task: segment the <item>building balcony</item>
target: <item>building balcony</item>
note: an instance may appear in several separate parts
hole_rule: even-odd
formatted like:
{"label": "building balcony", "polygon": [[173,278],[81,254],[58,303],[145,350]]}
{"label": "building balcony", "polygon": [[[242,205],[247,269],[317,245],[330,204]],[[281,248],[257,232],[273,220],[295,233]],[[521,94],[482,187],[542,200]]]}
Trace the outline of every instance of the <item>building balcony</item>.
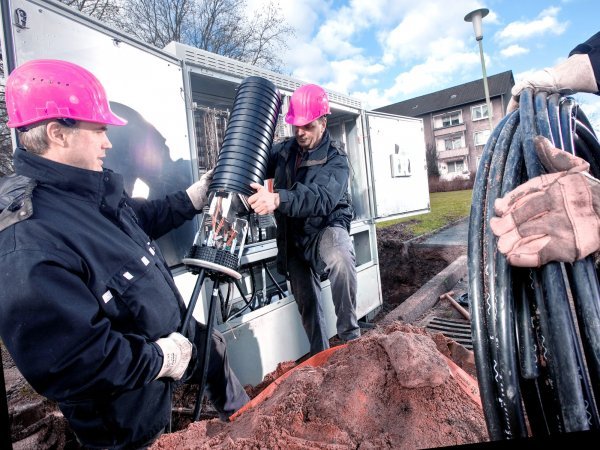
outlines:
{"label": "building balcony", "polygon": [[455,125],[441,128],[437,128],[433,130],[433,133],[435,137],[437,137],[452,134],[463,132],[466,130],[466,124],[464,123],[463,123]]}
{"label": "building balcony", "polygon": [[469,152],[469,148],[467,147],[461,147],[463,148],[458,148],[450,150],[438,151],[437,156],[439,161],[440,160],[444,160],[456,158],[466,156],[468,156]]}

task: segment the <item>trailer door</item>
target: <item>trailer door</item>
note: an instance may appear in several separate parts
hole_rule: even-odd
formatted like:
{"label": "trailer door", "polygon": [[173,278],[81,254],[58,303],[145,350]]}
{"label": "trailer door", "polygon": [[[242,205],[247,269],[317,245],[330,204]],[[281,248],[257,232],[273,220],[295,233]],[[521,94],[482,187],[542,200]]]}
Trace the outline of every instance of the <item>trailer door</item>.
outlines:
{"label": "trailer door", "polygon": [[367,112],[366,117],[368,151],[371,164],[372,193],[374,216],[377,222],[400,217],[425,213],[430,211],[425,144],[422,119],[418,119],[381,113]]}
{"label": "trailer door", "polygon": [[[105,88],[113,110],[118,115],[128,120],[128,125],[121,127],[109,127],[108,135],[113,145],[105,161],[105,166],[123,175],[128,193],[136,197],[157,198],[189,186],[193,178],[192,152],[188,136],[188,125],[181,63],[171,55],[136,41],[57,2],[40,0],[3,0],[2,14],[5,69],[9,70],[31,59],[62,59],[81,65],[97,76]],[[177,265],[192,243],[194,235],[194,224],[189,222],[158,241],[170,266]]]}

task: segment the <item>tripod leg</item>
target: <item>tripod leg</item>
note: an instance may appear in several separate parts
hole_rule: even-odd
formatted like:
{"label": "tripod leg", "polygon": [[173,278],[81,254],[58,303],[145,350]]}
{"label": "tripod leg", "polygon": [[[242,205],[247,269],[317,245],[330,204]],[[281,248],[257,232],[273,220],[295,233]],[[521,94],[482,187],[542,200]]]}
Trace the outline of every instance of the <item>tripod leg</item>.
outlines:
{"label": "tripod leg", "polygon": [[181,326],[180,333],[185,336],[188,337],[187,333],[190,321],[193,315],[194,310],[205,279],[205,269],[201,269],[197,278],[192,295],[190,299],[184,320]]}
{"label": "tripod leg", "polygon": [[[195,283],[194,289],[187,308],[186,314],[180,328],[180,333],[186,337],[188,337],[188,332],[189,324],[193,315],[194,310],[200,293],[202,289],[205,278],[205,270],[206,269],[202,268],[199,273]],[[167,432],[171,434],[172,428],[172,404],[171,407],[171,411],[167,428]]]}
{"label": "tripod leg", "polygon": [[217,308],[219,288],[219,281],[215,279],[210,301],[208,318],[206,328],[206,335],[204,353],[204,357],[202,367],[202,374],[193,415],[193,420],[194,422],[199,420],[206,384],[209,364],[210,352],[215,314]]}

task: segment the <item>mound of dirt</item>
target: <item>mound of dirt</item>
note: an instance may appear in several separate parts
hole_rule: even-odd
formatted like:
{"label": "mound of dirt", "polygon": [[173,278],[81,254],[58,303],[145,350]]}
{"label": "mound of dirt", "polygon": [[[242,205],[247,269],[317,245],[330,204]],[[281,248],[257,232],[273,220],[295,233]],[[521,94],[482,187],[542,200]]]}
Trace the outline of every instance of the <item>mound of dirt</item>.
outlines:
{"label": "mound of dirt", "polygon": [[481,442],[488,439],[482,410],[461,387],[459,382],[451,375],[446,361],[430,336],[421,328],[395,322],[384,330],[377,329],[339,349],[320,367],[297,367],[277,387],[270,397],[236,417],[233,422],[225,423],[216,419],[192,423],[185,430],[163,436],[152,446],[151,450],[198,449],[236,449],[259,448],[282,449],[337,449],[428,448]]}

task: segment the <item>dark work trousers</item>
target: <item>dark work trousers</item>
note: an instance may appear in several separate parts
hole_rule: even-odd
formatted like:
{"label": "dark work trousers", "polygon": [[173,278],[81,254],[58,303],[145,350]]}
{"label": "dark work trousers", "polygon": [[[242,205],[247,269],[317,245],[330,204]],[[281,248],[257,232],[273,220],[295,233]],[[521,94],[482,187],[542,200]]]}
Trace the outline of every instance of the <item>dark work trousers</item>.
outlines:
{"label": "dark work trousers", "polygon": [[[325,271],[331,284],[331,293],[337,319],[336,326],[338,337],[344,341],[355,339],[361,335],[356,314],[356,302],[357,280],[354,250],[351,239],[346,229],[339,227],[328,227],[322,234],[319,244],[319,254],[326,267]],[[288,269],[292,293],[297,303],[310,346],[310,354],[313,355],[330,347],[323,309],[321,294],[320,279],[311,268],[308,262],[295,252],[291,251],[288,255]]]}
{"label": "dark work trousers", "polygon": [[[250,400],[242,385],[229,365],[226,344],[223,336],[218,330],[213,329],[206,384],[206,394],[213,406],[218,412],[222,420],[226,420]],[[203,355],[196,355],[193,371],[185,383],[200,384],[202,376],[202,365]],[[201,353],[204,348],[205,327],[194,320],[196,331],[194,341],[197,351]]]}

